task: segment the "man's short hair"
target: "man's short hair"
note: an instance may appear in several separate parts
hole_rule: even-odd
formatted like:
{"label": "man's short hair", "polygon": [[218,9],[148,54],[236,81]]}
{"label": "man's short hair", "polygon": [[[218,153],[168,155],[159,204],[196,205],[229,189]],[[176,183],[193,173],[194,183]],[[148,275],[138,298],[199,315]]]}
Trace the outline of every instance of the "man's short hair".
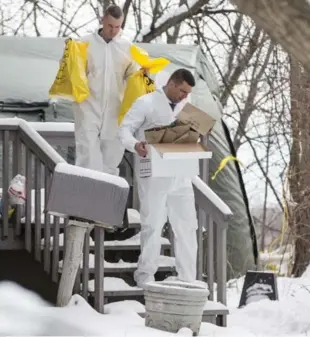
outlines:
{"label": "man's short hair", "polygon": [[117,5],[110,5],[106,10],[104,14],[105,18],[106,16],[110,16],[114,18],[115,19],[119,19],[123,17],[123,12],[121,8]]}
{"label": "man's short hair", "polygon": [[192,87],[194,87],[196,83],[195,82],[194,76],[192,74],[189,70],[183,68],[179,68],[181,69],[176,70],[170,77],[168,82],[171,81],[175,82],[176,84],[180,84],[184,82],[184,81],[189,85]]}

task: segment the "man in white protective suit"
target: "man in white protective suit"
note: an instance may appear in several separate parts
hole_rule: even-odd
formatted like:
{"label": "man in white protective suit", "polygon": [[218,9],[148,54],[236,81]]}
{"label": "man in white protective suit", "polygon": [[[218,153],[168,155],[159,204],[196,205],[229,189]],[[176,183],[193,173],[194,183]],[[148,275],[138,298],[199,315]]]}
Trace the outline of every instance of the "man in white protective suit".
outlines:
{"label": "man in white protective suit", "polygon": [[111,174],[118,175],[119,173],[118,167],[122,159],[124,152],[124,148],[119,140],[117,136],[118,122],[117,120],[124,91],[127,77],[137,70],[138,66],[132,59],[130,53],[131,42],[126,39],[122,36],[121,28],[123,21],[123,13],[120,7],[112,4],[106,11],[102,19],[102,28],[94,33],[82,38],[83,42],[89,41],[87,68],[87,75],[90,92],[90,96],[80,104],[75,102],[73,106],[75,125],[76,159],[76,165],[79,166]]}
{"label": "man in white protective suit", "polygon": [[[138,267],[134,275],[134,279],[139,287],[143,287],[145,283],[154,281],[154,276],[158,268],[158,261],[160,256],[162,230],[168,216],[174,233],[175,241],[176,268],[178,275],[178,280],[188,282],[195,282],[196,276],[197,242],[196,231],[198,227],[192,183],[190,178],[178,177],[156,177],[140,178],[137,173],[137,181],[140,204],[141,226],[141,252],[138,263]],[[147,154],[147,150],[144,133],[146,129],[168,125],[175,120],[175,106],[183,101],[191,92],[196,83],[192,74],[187,69],[177,69],[170,77],[166,85],[154,92],[138,98],[125,116],[119,130],[119,137],[126,149],[144,158]]]}

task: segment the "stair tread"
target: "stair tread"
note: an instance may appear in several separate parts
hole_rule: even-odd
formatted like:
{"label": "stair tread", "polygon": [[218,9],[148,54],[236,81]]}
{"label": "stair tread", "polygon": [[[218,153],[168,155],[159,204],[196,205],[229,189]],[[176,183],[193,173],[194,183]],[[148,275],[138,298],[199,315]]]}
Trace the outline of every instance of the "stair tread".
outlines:
{"label": "stair tread", "polygon": [[[220,302],[212,301],[208,300],[205,305],[203,311],[203,316],[223,315],[227,315],[229,314],[229,310],[228,309],[225,305]],[[145,311],[146,310],[139,310],[137,313],[142,317],[144,317]]]}
{"label": "stair tread", "polygon": [[229,312],[228,308],[222,303],[221,302],[213,301],[207,301],[204,307],[204,316],[207,312],[209,315],[222,313],[223,314],[228,314]]}
{"label": "stair tread", "polygon": [[[144,290],[136,286],[131,286],[126,283],[123,279],[114,277],[104,277],[104,297],[119,297],[144,296]],[[204,308],[203,316],[216,315],[229,315],[229,310],[225,305],[220,302],[214,301],[210,301],[208,300],[205,305]],[[94,280],[90,280],[88,283],[88,290],[91,296],[94,296]],[[144,315],[145,311],[139,310],[139,314],[142,316]]]}
{"label": "stair tread", "polygon": [[[123,240],[118,240],[104,241],[105,249],[108,250],[124,249],[126,247],[129,251],[129,249],[138,248],[140,247],[140,232],[135,235],[127,239]],[[169,248],[170,246],[170,242],[167,238],[161,237],[161,245],[165,248]],[[63,249],[64,241],[64,234],[62,233],[60,234],[59,235],[59,248]],[[90,236],[89,241],[90,250],[94,250],[95,245],[94,241]],[[50,249],[52,252],[53,248],[53,244],[54,238],[52,235],[50,238]],[[45,249],[44,248],[45,238],[41,239],[41,249]]]}
{"label": "stair tread", "polygon": [[[218,315],[223,314],[227,314],[230,312],[229,311],[226,306],[219,302],[213,301],[208,300],[204,308],[203,316]],[[126,305],[128,306],[128,310],[135,312],[141,316],[142,317],[146,316],[145,315],[145,305],[137,301],[127,301]],[[112,313],[116,310],[117,312],[123,309],[124,305],[124,301],[116,301],[105,305],[105,311],[108,313]]]}
{"label": "stair tread", "polygon": [[[142,296],[144,292],[144,290],[143,289],[136,286],[131,286],[126,283],[123,279],[115,277],[104,277],[104,295],[109,297],[114,296]],[[94,284],[95,286],[94,280],[90,280],[88,283],[88,290],[91,295],[94,295]]]}
{"label": "stair tread", "polygon": [[[113,263],[105,261],[104,268],[105,272],[130,271],[134,271],[137,267],[137,262],[126,262],[122,260],[118,261],[120,262]],[[159,268],[163,270],[170,270],[175,267],[175,258],[173,257],[161,255],[158,264]],[[94,269],[95,267],[95,258],[94,254],[89,254],[89,270]],[[64,260],[60,260],[58,265],[60,270],[62,269],[63,261]],[[83,261],[82,260],[79,267],[83,268]]]}

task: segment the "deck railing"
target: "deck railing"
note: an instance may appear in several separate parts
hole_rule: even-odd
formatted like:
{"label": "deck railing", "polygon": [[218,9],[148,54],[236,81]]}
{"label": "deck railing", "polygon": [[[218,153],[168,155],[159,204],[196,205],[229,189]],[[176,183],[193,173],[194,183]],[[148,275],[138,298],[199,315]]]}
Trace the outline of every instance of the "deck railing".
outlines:
{"label": "deck railing", "polygon": [[[0,119],[1,159],[2,168],[1,172],[2,202],[2,215],[0,228],[1,238],[0,249],[25,248],[38,261],[42,263],[45,271],[52,276],[53,281],[58,282],[59,274],[59,261],[65,253],[65,245],[59,243],[59,235],[63,232],[63,241],[65,243],[67,219],[62,218],[44,213],[44,205],[48,198],[51,181],[55,167],[59,163],[66,161],[28,122],[17,118],[12,119]],[[95,261],[94,277],[96,278],[94,293],[95,308],[99,311],[103,312],[102,290],[98,285],[103,283],[103,274],[102,269],[104,257],[102,253],[102,230],[95,228],[95,245],[94,249]],[[9,200],[7,191],[11,179],[17,174],[25,175],[26,181],[26,202],[24,206],[17,206],[13,215],[9,218]],[[89,256],[89,244],[85,239],[84,256],[84,266]],[[82,290],[84,295],[88,290],[87,277],[84,272]],[[80,288],[80,284],[76,285]]]}
{"label": "deck railing", "polygon": [[[4,119],[0,121],[0,131],[2,142],[2,175],[1,180],[3,191],[7,190],[11,178],[17,173],[26,175],[26,198],[25,217],[22,217],[22,209],[18,208],[14,218],[14,223],[10,221],[6,211],[3,212],[1,231],[2,236],[7,236],[10,230],[15,238],[24,233],[25,247],[29,252],[33,252],[36,260],[43,262],[45,271],[51,274],[54,281],[58,280],[60,254],[66,249],[59,243],[59,234],[63,231],[65,237],[64,219],[47,215],[42,219],[42,207],[47,197],[50,183],[54,168],[57,163],[66,160],[59,155],[55,149],[74,148],[74,134],[73,123],[29,123],[16,119],[16,123]],[[214,282],[217,282],[217,301],[221,302],[226,305],[226,235],[229,219],[232,214],[229,208],[207,185],[203,180],[207,180],[207,163],[203,162],[201,178],[197,177],[193,182],[198,213],[199,224],[197,233],[198,241],[198,279],[202,279],[205,274],[210,290],[210,299],[214,300]],[[80,278],[82,282],[82,294],[86,299],[89,294],[89,254],[90,250],[89,239],[89,232],[85,237],[82,277],[77,277],[76,291],[81,291]],[[122,175],[132,187],[132,193],[128,204],[132,208],[138,208],[135,187],[135,180],[132,167],[132,155],[127,153],[122,163]],[[95,236],[95,261],[102,266],[104,256],[102,248],[98,246],[101,241],[100,233],[96,231]],[[103,306],[102,301],[96,298],[101,292],[97,293],[95,288],[95,304],[99,303],[96,309],[103,313]],[[41,226],[42,222],[44,227],[44,253],[41,257]],[[8,201],[6,193],[3,193],[3,204],[4,210],[8,209]],[[207,241],[207,247],[204,252],[203,240]],[[95,279],[99,277],[94,270]],[[51,248],[51,236],[53,239]],[[21,226],[24,221],[25,227]]]}

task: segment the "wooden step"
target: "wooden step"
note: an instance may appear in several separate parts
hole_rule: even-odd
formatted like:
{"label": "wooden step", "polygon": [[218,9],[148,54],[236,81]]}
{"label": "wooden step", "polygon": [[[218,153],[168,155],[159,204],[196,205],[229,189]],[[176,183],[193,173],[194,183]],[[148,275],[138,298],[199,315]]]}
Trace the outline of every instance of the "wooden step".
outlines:
{"label": "wooden step", "polygon": [[[227,323],[226,322],[226,317],[229,313],[229,311],[227,307],[221,303],[219,302],[211,301],[207,301],[205,306],[204,309],[202,317],[202,322],[207,323],[215,324],[219,326],[226,327]],[[145,318],[145,311],[141,312],[136,312],[141,316],[139,317]]]}
{"label": "wooden step", "polygon": [[[105,250],[108,251],[128,251],[126,250],[135,251],[139,251],[141,247],[140,246],[140,232],[135,235],[134,236],[124,240],[117,240],[105,241]],[[161,240],[161,245],[163,250],[167,250],[171,248],[171,244],[167,238],[162,237]],[[59,235],[59,250],[62,251],[63,249],[64,239],[64,235],[63,233]],[[90,236],[89,241],[89,248],[92,253],[95,250],[94,241]],[[53,237],[51,237],[50,240],[50,251],[54,250],[53,249]],[[44,244],[45,240],[44,237],[41,241],[41,248],[43,251],[44,247]]]}
{"label": "wooden step", "polygon": [[[104,296],[108,303],[115,303],[119,301],[120,305],[125,300],[135,299],[144,302],[144,289],[137,287],[133,287],[127,284],[123,279],[114,277],[104,277]],[[214,324],[221,326],[226,326],[226,318],[229,313],[228,308],[223,304],[219,302],[213,301],[208,300],[205,305],[202,317],[202,321]],[[88,289],[90,297],[94,297],[94,280],[90,280],[88,284]],[[139,314],[143,319],[145,316],[145,310],[136,312],[138,311],[132,310]]]}
{"label": "wooden step", "polygon": [[[106,289],[105,294],[108,304],[105,305],[105,309],[111,313],[114,311],[108,309],[111,304],[114,308],[119,305],[122,309],[123,301],[126,300],[135,299],[136,302],[131,312],[135,312],[145,319],[145,306],[141,303],[144,303],[144,292],[142,289],[136,288],[133,291],[132,287],[128,287],[125,283],[122,288],[118,290],[110,289]],[[229,311],[227,307],[223,304],[219,302],[213,301],[208,300],[204,307],[202,318],[202,322],[214,324],[223,327],[227,327],[227,315],[229,315]],[[90,295],[94,296],[93,291]],[[108,283],[107,288],[110,287]]]}
{"label": "wooden step", "polygon": [[[123,279],[114,277],[104,277],[104,293],[105,299],[108,304],[111,303],[115,303],[119,301],[120,305],[125,300],[135,300],[144,303],[144,289],[137,287],[128,285]],[[208,300],[205,305],[202,317],[202,321],[218,325],[223,327],[227,326],[227,316],[229,312],[228,308],[223,304],[219,302],[213,301]],[[88,290],[90,298],[95,296],[94,287],[94,280],[88,281]],[[133,310],[139,314],[143,319],[145,316],[145,310],[141,311]],[[82,290],[82,284],[81,287]]]}
{"label": "wooden step", "polygon": [[[104,272],[105,274],[118,273],[133,273],[137,268],[137,262],[127,262],[120,260],[119,262],[113,263],[105,261]],[[174,270],[175,266],[175,257],[165,256],[161,255],[159,260],[159,264],[158,271],[163,272],[168,272]],[[94,270],[95,264],[95,258],[94,254],[89,254],[89,273],[94,275],[95,268]],[[63,259],[59,263],[59,272],[61,273],[62,271]],[[82,260],[79,267],[83,268],[83,262]]]}
{"label": "wooden step", "polygon": [[[229,313],[229,311],[227,307],[223,304],[219,302],[214,301],[210,301],[208,300],[205,305],[204,310],[203,317],[211,316],[224,315],[228,315]],[[145,311],[141,312],[139,312],[140,317],[144,317],[145,313]]]}
{"label": "wooden step", "polygon": [[[144,292],[142,288],[137,287],[133,287],[127,284],[123,279],[114,277],[105,277],[104,280],[104,295],[106,298],[111,297],[123,297],[127,299],[134,297],[139,297],[143,296]],[[88,287],[89,295],[93,297],[94,295],[94,280],[90,280],[88,283]]]}
{"label": "wooden step", "polygon": [[[229,311],[227,307],[221,303],[220,302],[212,301],[207,301],[204,308],[203,317],[203,322],[207,322],[209,316],[215,317],[221,315],[228,315]],[[141,303],[137,301],[133,301],[132,305],[133,303],[132,311],[138,313],[143,319],[145,316],[145,306]],[[105,305],[105,310],[110,311],[108,312],[113,313],[113,310],[109,310],[110,305],[112,305],[114,309],[120,307],[120,311],[123,305],[123,301],[116,301]],[[131,307],[129,307],[128,310],[131,310]]]}
{"label": "wooden step", "polygon": [[211,315],[209,316],[216,315],[227,315],[229,314],[229,310],[228,309],[223,303],[214,301],[207,301],[204,308],[204,316],[206,316]]}

